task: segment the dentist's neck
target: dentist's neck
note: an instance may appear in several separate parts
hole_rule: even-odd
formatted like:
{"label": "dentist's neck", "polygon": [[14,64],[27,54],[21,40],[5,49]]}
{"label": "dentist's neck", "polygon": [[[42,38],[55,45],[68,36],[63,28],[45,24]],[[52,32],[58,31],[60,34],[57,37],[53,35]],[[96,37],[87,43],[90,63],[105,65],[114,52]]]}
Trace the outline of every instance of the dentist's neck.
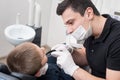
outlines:
{"label": "dentist's neck", "polygon": [[102,16],[94,16],[94,18],[92,22],[91,23],[93,32],[93,36],[96,38],[99,38],[103,30],[106,20],[107,19]]}

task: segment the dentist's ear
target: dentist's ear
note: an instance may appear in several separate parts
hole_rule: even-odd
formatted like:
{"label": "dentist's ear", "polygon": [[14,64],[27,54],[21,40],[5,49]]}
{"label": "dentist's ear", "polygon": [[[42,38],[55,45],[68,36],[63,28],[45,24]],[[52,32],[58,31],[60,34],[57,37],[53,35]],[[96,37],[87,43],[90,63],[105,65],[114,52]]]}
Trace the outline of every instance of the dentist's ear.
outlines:
{"label": "dentist's ear", "polygon": [[93,19],[93,15],[94,13],[92,8],[90,7],[89,7],[85,10],[85,14],[86,18],[90,19],[89,20]]}

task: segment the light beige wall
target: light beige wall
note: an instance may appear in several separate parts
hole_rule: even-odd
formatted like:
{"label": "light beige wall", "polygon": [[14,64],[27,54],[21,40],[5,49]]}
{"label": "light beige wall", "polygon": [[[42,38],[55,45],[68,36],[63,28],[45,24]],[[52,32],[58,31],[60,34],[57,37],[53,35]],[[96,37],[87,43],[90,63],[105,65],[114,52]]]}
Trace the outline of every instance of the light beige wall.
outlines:
{"label": "light beige wall", "polygon": [[[8,26],[14,24],[15,24],[16,15],[19,11],[21,13],[20,22],[21,24],[25,24],[26,25],[28,21],[28,6],[29,8],[28,0],[0,0],[0,57],[3,57],[7,55],[10,50],[14,48],[15,47],[10,44],[10,42],[9,44],[6,40],[4,36],[4,29]],[[42,15],[41,24],[43,26],[42,41],[42,45],[46,44],[47,42],[47,38],[49,23],[50,11],[51,5],[51,1],[53,0],[35,0],[40,3],[42,11]]]}
{"label": "light beige wall", "polygon": [[109,14],[115,15],[114,14],[115,11],[120,11],[120,4],[119,6],[120,0],[92,0],[95,5],[100,12],[102,14],[106,14],[104,13]]}
{"label": "light beige wall", "polygon": [[48,39],[47,44],[51,47],[59,43],[61,43],[65,41],[65,34],[66,36],[65,31],[67,29],[65,29],[61,16],[58,16],[56,13],[56,8],[58,4],[61,0],[52,0],[52,5],[51,9],[50,22],[49,26]]}
{"label": "light beige wall", "polygon": [[42,12],[42,16],[41,20],[42,18],[41,24],[42,22],[42,40],[41,45],[47,45],[48,38],[48,34],[50,33],[48,33],[49,27],[50,18],[51,12],[52,0],[37,0],[40,4],[41,6]]}
{"label": "light beige wall", "polygon": [[15,21],[17,12],[20,12],[21,13],[21,17],[20,22],[21,23],[25,24],[27,21],[27,11],[28,5],[27,0],[0,0],[0,57],[6,56],[8,53],[13,47],[12,45],[7,42],[4,36],[4,29],[9,25],[15,24]]}

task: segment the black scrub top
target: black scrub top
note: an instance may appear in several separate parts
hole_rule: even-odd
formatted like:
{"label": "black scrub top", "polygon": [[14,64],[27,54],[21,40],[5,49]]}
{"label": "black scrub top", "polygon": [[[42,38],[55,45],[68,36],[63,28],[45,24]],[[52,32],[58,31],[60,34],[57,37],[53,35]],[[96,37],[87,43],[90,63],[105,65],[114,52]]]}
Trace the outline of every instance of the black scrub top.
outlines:
{"label": "black scrub top", "polygon": [[92,73],[94,75],[98,77],[105,78],[106,76],[106,68],[113,70],[117,70],[120,71],[120,22],[112,18],[108,15],[102,15],[107,18],[106,22],[103,29],[102,33],[99,38],[95,39],[93,36],[91,36],[85,41],[84,45],[86,49],[86,53],[89,66],[91,67]]}

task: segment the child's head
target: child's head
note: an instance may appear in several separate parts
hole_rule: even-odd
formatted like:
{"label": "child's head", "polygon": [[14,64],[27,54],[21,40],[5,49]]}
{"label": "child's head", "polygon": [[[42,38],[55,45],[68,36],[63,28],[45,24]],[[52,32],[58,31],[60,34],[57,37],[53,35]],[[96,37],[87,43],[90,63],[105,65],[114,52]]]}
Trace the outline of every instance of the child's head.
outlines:
{"label": "child's head", "polygon": [[23,73],[31,75],[35,75],[40,69],[43,65],[44,66],[47,61],[47,58],[45,54],[45,49],[41,48],[40,48],[36,45],[32,43],[28,42],[24,42],[26,43],[23,43],[15,47],[10,53],[7,58],[7,62],[8,66],[12,72],[16,72]]}

